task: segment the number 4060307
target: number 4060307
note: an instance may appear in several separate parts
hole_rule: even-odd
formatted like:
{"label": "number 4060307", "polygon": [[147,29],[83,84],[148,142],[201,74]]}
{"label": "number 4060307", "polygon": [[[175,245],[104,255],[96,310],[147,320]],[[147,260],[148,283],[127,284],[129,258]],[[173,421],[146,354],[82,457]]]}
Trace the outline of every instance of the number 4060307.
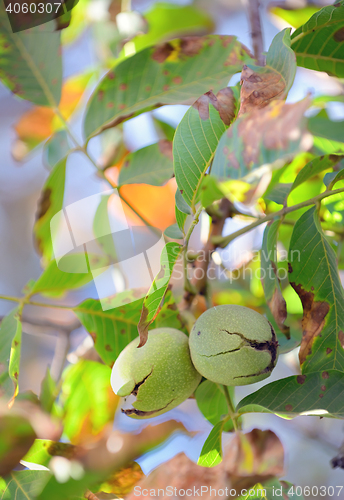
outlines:
{"label": "number 4060307", "polygon": [[27,13],[29,12],[33,14],[36,13],[47,13],[49,14],[53,12],[57,13],[60,8],[62,4],[61,2],[56,2],[52,3],[20,3],[22,4],[16,3],[11,3],[6,7],[6,11],[12,14],[13,13],[17,14],[22,13]]}

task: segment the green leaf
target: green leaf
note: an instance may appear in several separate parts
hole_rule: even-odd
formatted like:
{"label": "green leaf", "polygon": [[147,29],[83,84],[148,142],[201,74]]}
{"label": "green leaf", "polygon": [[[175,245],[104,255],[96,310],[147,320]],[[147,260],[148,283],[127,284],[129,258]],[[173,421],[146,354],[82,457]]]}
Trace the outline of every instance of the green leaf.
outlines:
{"label": "green leaf", "polygon": [[[140,319],[143,302],[143,298],[137,299],[131,290],[118,295],[118,307],[104,311],[99,300],[89,299],[78,305],[73,310],[93,339],[95,344],[95,348],[104,362],[111,367],[124,347],[139,335],[137,327]],[[175,303],[171,292],[167,291],[163,305],[159,314],[151,326],[155,328],[166,326],[183,330],[184,326]]]}
{"label": "green leaf", "polygon": [[[291,49],[291,45],[290,28],[286,28],[277,34],[272,41],[267,54],[266,61],[266,65],[264,68],[264,72],[273,71],[278,73],[281,77],[285,84],[285,87],[283,92],[283,96],[286,97],[294,81],[296,70],[296,64],[295,55]],[[256,67],[253,69],[262,71],[260,67]]]}
{"label": "green leaf", "polygon": [[97,134],[105,128],[116,125],[136,113],[145,111],[162,104],[184,104],[191,103],[199,96],[211,88],[216,92],[227,84],[232,75],[240,71],[243,63],[251,60],[242,45],[233,37],[212,35],[203,38],[183,39],[174,40],[166,44],[145,49],[120,63],[107,74],[93,94],[88,104],[84,126],[84,131],[87,138]]}
{"label": "green leaf", "polygon": [[39,494],[51,475],[48,471],[24,470],[26,471],[17,471],[13,472],[4,479],[0,479],[0,500],[36,500],[38,494]]}
{"label": "green leaf", "polygon": [[149,27],[148,33],[138,35],[130,41],[135,47],[135,53],[145,48],[160,42],[185,35],[189,35],[212,31],[214,25],[212,20],[207,13],[191,5],[187,6],[172,5],[166,2],[158,2],[149,9],[144,15]]}
{"label": "green leaf", "polygon": [[330,154],[332,155],[327,155],[316,158],[307,163],[299,173],[295,179],[290,191],[294,190],[303,183],[327,169],[334,168],[339,162],[339,168],[343,161],[344,157],[343,155],[338,155]]}
{"label": "green leaf", "polygon": [[324,177],[323,182],[324,180],[324,183],[328,189],[333,189],[334,185],[339,181],[344,179],[344,161],[342,160],[339,165],[340,170],[337,173],[338,168],[336,168],[336,171],[331,173],[327,173]]}
{"label": "green leaf", "polygon": [[46,264],[52,260],[53,256],[53,251],[50,226],[50,222],[53,216],[62,209],[64,195],[66,168],[66,159],[62,159],[52,170],[45,184],[41,193],[41,197],[38,204],[38,209],[36,215],[36,220],[34,228],[34,234],[36,245]]}
{"label": "green leaf", "polygon": [[[228,413],[228,407],[222,386],[214,383],[208,380],[204,380],[197,388],[195,394],[197,404],[204,417],[214,426],[220,422]],[[223,430],[228,431],[234,430],[232,420],[228,420],[224,425]],[[232,399],[234,395],[234,387],[228,387]]]}
{"label": "green leaf", "polygon": [[268,194],[264,195],[264,198],[268,200],[274,201],[275,203],[284,205],[289,194],[292,186],[292,183],[278,183],[270,189],[269,190]]}
{"label": "green leaf", "polygon": [[203,207],[207,207],[216,201],[221,199],[225,196],[224,192],[221,188],[221,185],[214,176],[210,175],[206,175],[203,179],[201,187],[201,202]]}
{"label": "green leaf", "polygon": [[285,299],[283,298],[278,272],[277,247],[278,233],[281,221],[276,219],[271,225],[267,225],[264,232],[261,254],[261,277],[265,296],[267,304],[281,332],[289,339],[290,337],[290,328],[284,324],[287,317],[287,309]]}
{"label": "green leaf", "polygon": [[180,314],[178,308],[171,290],[169,288],[165,295],[162,307],[153,324],[152,323],[152,327],[157,328],[161,328],[165,327],[174,328],[183,331],[187,334],[188,332],[185,327],[185,323]]}
{"label": "green leaf", "polygon": [[150,288],[143,302],[141,316],[138,325],[138,329],[140,337],[140,346],[146,344],[148,333],[148,329],[158,312],[161,303],[167,290],[168,285],[172,274],[173,268],[180,254],[183,247],[175,242],[168,242],[165,246],[161,254],[160,261],[161,267],[159,272],[154,279]]}
{"label": "green leaf", "polygon": [[[99,300],[92,299],[88,299],[77,306],[73,310],[78,318],[94,340],[95,348],[102,359],[107,364],[112,366],[119,354],[129,342],[138,336],[137,325],[140,319],[140,317],[143,299],[136,300],[128,291],[126,295],[121,296],[122,303],[120,307],[115,308],[108,310],[103,310]],[[136,301],[127,303],[131,298]]]}
{"label": "green leaf", "polygon": [[19,462],[30,448],[34,441],[36,436],[34,431],[28,420],[23,415],[17,414],[6,413],[0,415],[0,476],[5,476],[10,473],[12,469],[16,467]]}
{"label": "green leaf", "polygon": [[216,96],[210,91],[202,96],[190,107],[177,127],[173,142],[173,148],[174,170],[178,188],[187,204],[194,210],[197,194],[203,178],[213,158],[221,136],[228,127],[235,115],[236,103],[234,96],[233,91],[228,88],[220,90]]}
{"label": "green leaf", "polygon": [[339,142],[320,137],[314,136],[313,137],[313,145],[316,150],[321,154],[330,154],[335,153],[340,154],[344,153],[344,142]]}
{"label": "green leaf", "polygon": [[219,464],[222,460],[222,434],[224,426],[224,421],[219,421],[214,427],[211,431],[204,444],[199,458],[197,464],[204,467],[213,467]]}
{"label": "green leaf", "polygon": [[327,370],[320,372],[314,372],[303,375],[292,376],[269,383],[257,391],[247,396],[238,403],[236,410],[241,414],[253,412],[268,413],[274,413],[280,416],[292,418],[301,414],[340,418],[344,417],[344,407],[343,403],[344,393],[344,373],[336,370]]}
{"label": "green leaf", "polygon": [[50,373],[50,369],[51,368],[47,367],[46,374],[42,381],[41,386],[40,397],[39,397],[42,408],[48,413],[50,413],[52,409],[54,401],[57,397],[59,392],[59,388],[56,382],[52,377]]}
{"label": "green leaf", "polygon": [[170,141],[163,139],[157,143],[136,151],[127,156],[125,162],[120,171],[118,185],[133,184],[147,184],[155,186],[161,186],[171,178],[173,174],[172,145]]}
{"label": "green leaf", "polygon": [[[57,265],[56,260],[52,260],[48,265],[48,266],[31,288],[31,295],[38,293],[42,293],[48,295],[61,296],[68,290],[78,288],[92,281],[93,277],[91,272],[87,273],[80,272],[85,268],[85,254],[70,254],[68,257],[68,265],[74,272],[65,272],[60,270]],[[94,262],[101,262],[100,258],[96,256],[87,256]]]}
{"label": "green leaf", "polygon": [[74,365],[68,367],[64,372],[61,393],[58,404],[62,406],[62,418],[64,426],[64,432],[73,444],[79,444],[91,436],[97,435],[104,427],[107,424],[113,421],[114,415],[118,402],[118,398],[113,392],[110,385],[110,381],[111,371],[109,367],[101,363],[88,360],[82,360]]}
{"label": "green leaf", "polygon": [[47,32],[47,25],[42,26],[38,26],[27,31],[13,33],[4,6],[4,2],[0,2],[0,79],[13,93],[38,105],[56,107],[60,100],[62,84],[62,64],[60,52],[60,32]]}
{"label": "green leaf", "polygon": [[191,213],[191,209],[190,208],[184,200],[184,199],[179,189],[177,189],[175,195],[175,212],[177,223],[179,228],[183,233],[184,235],[184,228],[187,216],[192,214]]}
{"label": "green leaf", "polygon": [[284,20],[294,28],[298,28],[307,22],[311,16],[319,11],[321,8],[314,5],[308,5],[304,7],[297,9],[285,9],[278,7],[271,6],[268,10],[274,15]]}
{"label": "green leaf", "polygon": [[63,159],[67,156],[72,147],[70,143],[69,138],[67,131],[63,129],[58,131],[49,138],[46,142],[44,146],[43,153],[43,160],[44,164],[50,168],[52,168]]}
{"label": "green leaf", "polygon": [[18,307],[6,315],[1,322],[0,331],[0,393],[9,400],[15,397],[18,393],[18,383],[21,345],[22,329],[22,325],[18,313]]}
{"label": "green leaf", "polygon": [[183,234],[181,230],[179,228],[178,224],[174,224],[170,226],[164,231],[165,236],[172,239],[183,239]]}
{"label": "green leaf", "polygon": [[177,206],[175,206],[175,214],[177,222],[177,225],[184,235],[185,234],[184,229],[185,223],[187,216],[188,215],[184,213],[179,210]]}
{"label": "green leaf", "polygon": [[313,135],[329,139],[338,142],[343,142],[344,138],[344,120],[340,121],[334,121],[330,120],[325,110],[322,110],[315,116],[308,118],[308,129]]}
{"label": "green leaf", "polygon": [[313,70],[324,71],[333,76],[344,77],[344,55],[343,46],[344,24],[344,4],[343,0],[332,5],[326,6],[312,16],[304,25],[300,27],[292,34],[291,41],[291,47],[295,51],[298,65]]}
{"label": "green leaf", "polygon": [[289,282],[300,297],[304,312],[302,325],[303,333],[299,356],[303,374],[315,371],[333,369],[344,370],[344,294],[337,267],[335,253],[322,232],[315,207],[313,207],[302,215],[294,227],[290,243],[289,254]]}

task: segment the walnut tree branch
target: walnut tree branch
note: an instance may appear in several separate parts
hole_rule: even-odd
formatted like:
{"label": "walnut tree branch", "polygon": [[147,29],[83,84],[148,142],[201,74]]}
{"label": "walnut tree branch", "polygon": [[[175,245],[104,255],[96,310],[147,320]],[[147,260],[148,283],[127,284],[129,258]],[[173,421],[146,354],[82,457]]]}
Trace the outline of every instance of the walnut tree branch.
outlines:
{"label": "walnut tree branch", "polygon": [[258,65],[263,66],[265,65],[265,58],[263,54],[264,47],[263,44],[263,39],[261,23],[260,14],[259,10],[260,4],[259,0],[245,0],[246,5],[247,9],[250,26],[252,43],[254,52],[254,55]]}

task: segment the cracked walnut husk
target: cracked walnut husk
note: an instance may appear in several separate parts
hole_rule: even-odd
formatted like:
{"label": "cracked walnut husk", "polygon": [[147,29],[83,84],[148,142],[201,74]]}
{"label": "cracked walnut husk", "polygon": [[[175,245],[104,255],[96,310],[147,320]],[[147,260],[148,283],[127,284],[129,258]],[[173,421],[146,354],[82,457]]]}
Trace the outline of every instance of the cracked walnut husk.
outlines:
{"label": "cracked walnut husk", "polygon": [[206,378],[217,383],[230,386],[235,386],[251,384],[269,377],[276,364],[278,355],[278,344],[273,327],[265,317],[251,309],[243,306],[227,304],[214,307],[202,314],[195,323],[190,334],[189,342],[192,361],[197,370]]}
{"label": "cracked walnut husk", "polygon": [[134,339],[120,354],[113,367],[111,378],[111,384],[115,393],[122,397],[132,395],[136,397],[131,408],[121,411],[129,416],[138,419],[153,417],[164,413],[177,406],[193,394],[201,379],[201,375],[197,372],[192,363],[189,348],[188,337],[181,331],[171,328],[159,328],[150,330],[146,344],[138,349],[139,338]]}

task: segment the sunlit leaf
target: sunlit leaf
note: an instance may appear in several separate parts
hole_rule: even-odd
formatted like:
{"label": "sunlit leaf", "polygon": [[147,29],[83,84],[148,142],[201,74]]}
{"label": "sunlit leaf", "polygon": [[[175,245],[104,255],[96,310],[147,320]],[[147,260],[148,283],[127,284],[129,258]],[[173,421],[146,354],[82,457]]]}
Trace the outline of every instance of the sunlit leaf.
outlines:
{"label": "sunlit leaf", "polygon": [[272,14],[282,19],[288,23],[288,24],[294,28],[298,28],[307,22],[309,18],[320,10],[320,7],[313,5],[306,5],[305,7],[296,9],[286,9],[272,5],[269,10]]}
{"label": "sunlit leaf", "polygon": [[211,431],[204,444],[199,458],[197,464],[203,467],[213,467],[219,464],[222,460],[222,434],[224,426],[224,422],[220,420],[214,427]]}
{"label": "sunlit leaf", "polygon": [[339,1],[332,5],[326,6],[312,16],[305,24],[301,26],[292,34],[291,41],[291,47],[295,51],[297,59],[297,64],[312,70],[324,71],[333,76],[344,77],[344,53],[343,49],[344,31],[344,1]]}
{"label": "sunlit leaf", "polygon": [[324,371],[308,373],[307,375],[302,375],[292,376],[269,383],[257,391],[247,396],[239,402],[236,409],[241,414],[253,412],[274,413],[280,416],[290,418],[303,414],[330,417],[343,418],[344,414],[344,407],[343,403],[344,391],[344,374],[336,370],[328,370]]}
{"label": "sunlit leaf", "polygon": [[110,385],[110,379],[111,371],[109,367],[97,362],[86,360],[81,360],[76,364],[71,366],[66,369],[63,375],[62,392],[58,404],[62,406],[62,417],[64,425],[64,432],[73,444],[85,443],[101,432],[105,425],[113,421],[114,415],[119,399],[113,392]]}
{"label": "sunlit leaf", "polygon": [[214,92],[227,85],[231,75],[241,70],[243,62],[250,60],[243,46],[236,41],[235,37],[211,35],[203,38],[198,37],[174,40],[168,43],[145,49],[122,62],[107,74],[95,91],[89,101],[84,125],[85,134],[87,138],[110,126],[114,126],[137,113],[164,104],[191,104],[198,97],[212,88]]}
{"label": "sunlit leaf", "polygon": [[183,246],[173,242],[168,242],[163,249],[160,259],[160,263],[161,267],[159,272],[155,277],[149,290],[143,302],[141,316],[138,325],[138,329],[140,337],[140,343],[138,347],[142,346],[146,343],[148,335],[148,329],[158,312],[159,308],[167,289],[175,263],[179,256]]}
{"label": "sunlit leaf", "polygon": [[182,195],[187,204],[191,206],[194,210],[198,189],[207,170],[212,160],[219,141],[222,135],[235,117],[236,103],[233,91],[228,87],[219,91],[216,96],[210,91],[199,98],[188,110],[178,126],[175,133],[173,143],[173,148],[174,170],[179,191]]}

